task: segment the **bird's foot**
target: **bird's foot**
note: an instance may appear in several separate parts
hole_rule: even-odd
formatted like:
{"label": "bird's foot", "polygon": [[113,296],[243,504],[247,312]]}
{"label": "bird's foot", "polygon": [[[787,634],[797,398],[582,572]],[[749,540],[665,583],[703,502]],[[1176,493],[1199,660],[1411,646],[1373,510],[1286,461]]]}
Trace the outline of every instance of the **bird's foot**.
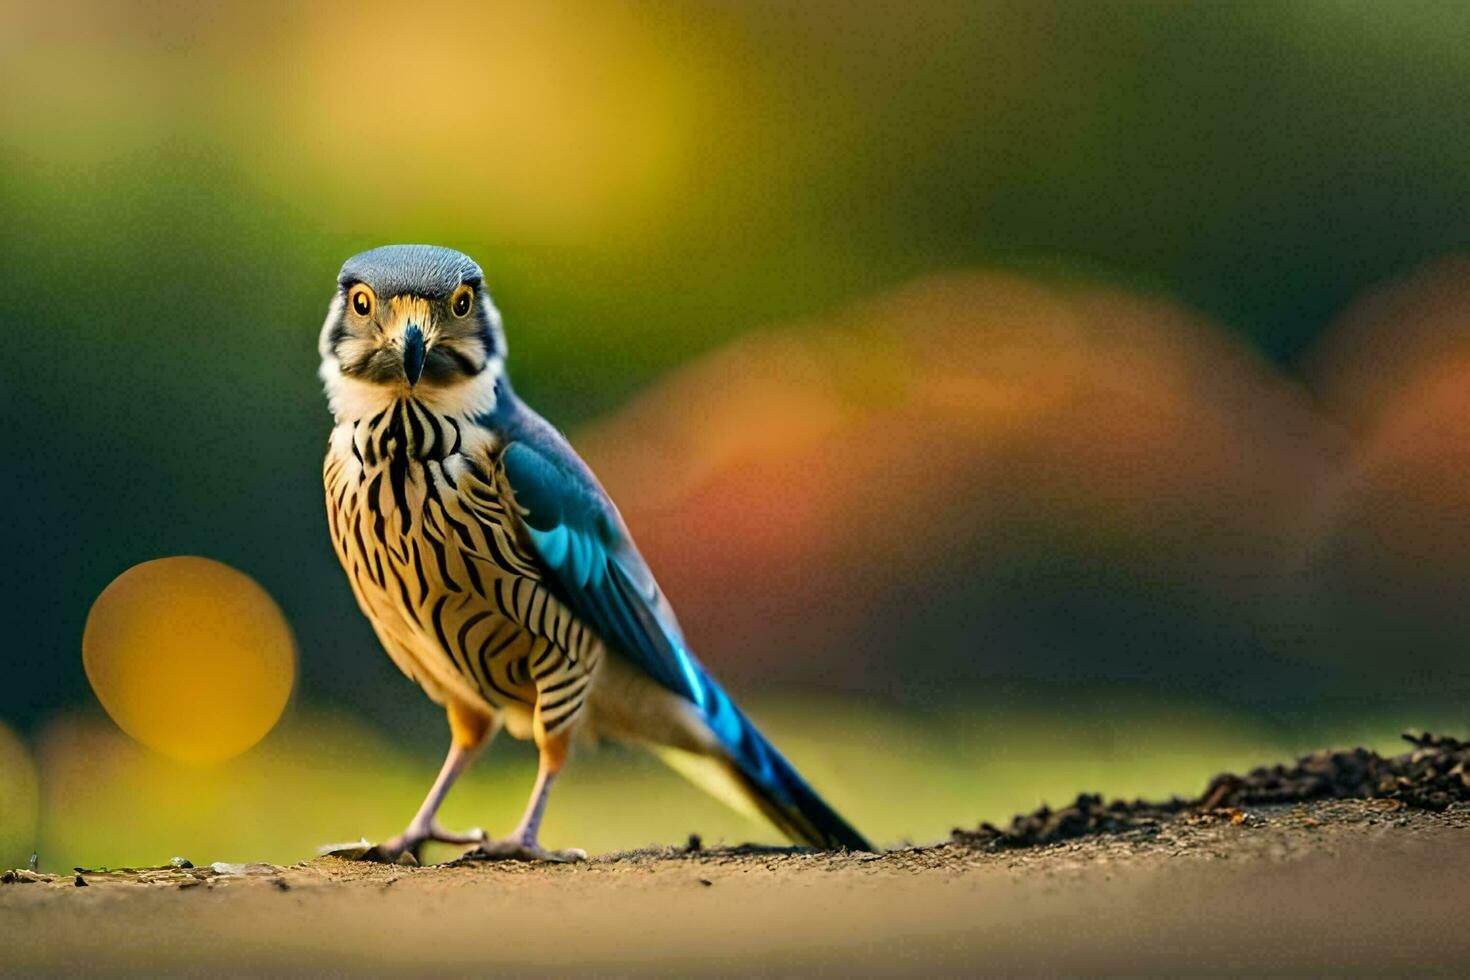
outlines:
{"label": "bird's foot", "polygon": [[489,860],[515,860],[532,862],[573,863],[587,860],[586,851],[577,848],[558,850],[546,850],[534,839],[513,835],[504,839],[483,841],[474,849],[466,853],[467,857]]}
{"label": "bird's foot", "polygon": [[[479,845],[484,843],[488,837],[479,827],[463,833],[447,831],[436,822],[426,824],[412,824],[401,834],[365,849],[356,856],[357,860],[387,863],[417,864],[423,845],[430,841],[459,846]],[[341,856],[349,856],[344,852],[334,852]]]}

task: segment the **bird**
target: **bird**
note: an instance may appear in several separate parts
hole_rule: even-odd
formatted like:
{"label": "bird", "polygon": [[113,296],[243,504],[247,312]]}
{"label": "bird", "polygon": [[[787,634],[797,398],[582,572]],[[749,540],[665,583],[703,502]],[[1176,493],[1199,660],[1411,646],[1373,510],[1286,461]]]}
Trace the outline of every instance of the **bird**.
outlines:
{"label": "bird", "polygon": [[[432,245],[387,245],[354,255],[342,265],[319,340],[320,374],[334,421],[322,470],[331,540],[358,604],[393,663],[446,711],[451,745],[431,789],[403,832],[373,847],[375,857],[391,860],[418,854],[427,840],[460,845],[485,856],[561,862],[586,858],[581,849],[548,850],[539,839],[549,793],[575,742],[608,738],[644,745],[719,799],[769,821],[796,844],[825,849],[872,850],[870,842],[818,795],[694,656],[668,601],[608,494],[562,433],[515,394],[507,371],[505,331],[479,264],[456,250]],[[538,772],[522,817],[507,837],[445,830],[436,815],[450,788],[488,741],[502,728],[517,739],[535,740]]]}

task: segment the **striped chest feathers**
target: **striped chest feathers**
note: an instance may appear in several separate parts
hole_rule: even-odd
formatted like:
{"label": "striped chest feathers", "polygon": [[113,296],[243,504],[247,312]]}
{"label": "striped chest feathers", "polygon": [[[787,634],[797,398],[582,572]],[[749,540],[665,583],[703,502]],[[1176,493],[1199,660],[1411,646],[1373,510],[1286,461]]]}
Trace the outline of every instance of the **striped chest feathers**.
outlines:
{"label": "striped chest feathers", "polygon": [[[540,574],[517,534],[499,468],[495,435],[468,420],[439,416],[413,401],[398,401],[377,416],[336,426],[323,469],[333,543],[360,604],[395,662],[436,700],[484,701],[494,708],[533,708],[549,685],[587,675],[598,658],[595,640],[541,584]],[[517,717],[506,717],[514,735]]]}

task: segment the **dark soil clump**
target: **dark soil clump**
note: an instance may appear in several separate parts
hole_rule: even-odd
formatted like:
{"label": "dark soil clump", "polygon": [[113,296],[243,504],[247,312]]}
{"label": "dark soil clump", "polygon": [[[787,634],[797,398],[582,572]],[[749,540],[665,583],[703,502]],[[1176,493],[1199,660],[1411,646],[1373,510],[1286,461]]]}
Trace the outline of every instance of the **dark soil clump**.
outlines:
{"label": "dark soil clump", "polygon": [[1246,821],[1242,807],[1330,799],[1395,799],[1406,805],[1439,812],[1459,801],[1470,801],[1470,742],[1429,733],[1406,733],[1403,737],[1415,747],[1410,752],[1386,758],[1362,747],[1343,751],[1321,751],[1299,758],[1294,764],[1257,767],[1243,776],[1225,772],[1213,778],[1199,798],[1162,801],[1105,801],[1097,794],[1080,794],[1072,804],[1055,811],[1045,805],[1032,813],[1017,815],[1006,828],[983,822],[977,830],[955,829],[952,837],[957,843],[990,848],[1023,847],[1049,844],[1094,834],[1155,833],[1164,822],[1177,819]]}

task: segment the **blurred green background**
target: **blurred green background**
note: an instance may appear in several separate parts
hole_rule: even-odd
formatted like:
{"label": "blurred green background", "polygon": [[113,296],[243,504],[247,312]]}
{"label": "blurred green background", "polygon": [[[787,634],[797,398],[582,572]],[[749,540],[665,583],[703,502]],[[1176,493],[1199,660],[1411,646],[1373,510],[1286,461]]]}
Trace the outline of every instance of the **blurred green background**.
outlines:
{"label": "blurred green background", "polygon": [[[921,839],[1079,791],[1197,792],[1210,773],[1335,739],[1385,742],[1399,725],[1465,724],[1470,425],[1470,272],[1456,255],[1470,233],[1470,8],[1458,3],[980,3],[120,4],[0,2],[0,404],[4,411],[4,696],[0,710],[0,865],[40,850],[42,867],[303,856],[324,839],[391,834],[411,813],[445,742],[441,716],[383,657],[332,555],[321,503],[320,462],[330,421],[316,376],[316,336],[342,259],[377,243],[450,244],[479,260],[505,318],[519,392],[573,437],[618,499],[702,656],[837,804],[878,840]],[[178,767],[125,740],[99,710],[81,669],[80,634],[93,598],[128,566],[171,553],[208,555],[249,573],[281,603],[298,641],[299,687],[280,727],[247,755],[212,770]],[[770,838],[630,752],[614,750],[580,760],[552,805],[547,841],[603,849],[704,835]],[[534,762],[504,740],[451,802],[446,820],[496,828],[515,819]]]}

